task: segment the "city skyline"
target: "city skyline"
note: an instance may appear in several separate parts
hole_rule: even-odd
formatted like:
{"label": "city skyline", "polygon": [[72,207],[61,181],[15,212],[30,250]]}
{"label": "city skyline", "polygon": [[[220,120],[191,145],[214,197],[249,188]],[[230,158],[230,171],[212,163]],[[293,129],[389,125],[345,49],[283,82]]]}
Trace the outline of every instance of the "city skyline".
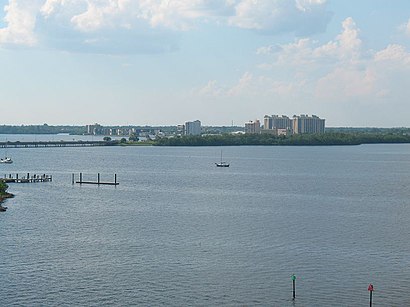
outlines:
{"label": "city skyline", "polygon": [[71,125],[86,125],[95,121],[105,126],[118,125],[172,125],[199,118],[204,125],[217,126],[243,125],[247,120],[260,119],[266,114],[317,114],[326,120],[326,127],[409,127],[410,51],[410,1],[396,0],[393,5],[387,0],[338,1],[334,0],[256,1],[247,0],[199,1],[179,0],[171,1],[87,0],[0,0],[0,104],[3,110],[1,124],[10,125],[30,124]]}

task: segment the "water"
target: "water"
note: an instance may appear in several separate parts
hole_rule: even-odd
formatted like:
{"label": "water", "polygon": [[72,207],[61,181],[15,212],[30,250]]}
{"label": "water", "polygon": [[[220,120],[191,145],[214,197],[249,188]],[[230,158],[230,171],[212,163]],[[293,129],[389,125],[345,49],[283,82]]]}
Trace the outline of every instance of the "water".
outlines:
{"label": "water", "polygon": [[[16,198],[7,201],[8,212],[0,214],[0,262],[1,306],[136,306],[257,306],[368,306],[368,283],[374,283],[374,306],[410,306],[407,286],[410,281],[410,145],[366,145],[338,147],[223,147],[224,159],[232,165],[228,168],[216,168],[214,163],[220,160],[220,147],[185,148],[143,147],[56,148],[8,149],[15,163],[0,166],[0,173],[24,173],[53,174],[54,180],[50,183],[9,185]],[[119,187],[71,185],[71,173],[84,172],[84,179],[95,180],[99,171],[103,181],[112,181],[114,173],[118,173]],[[296,274],[297,300],[293,303],[291,274]]]}

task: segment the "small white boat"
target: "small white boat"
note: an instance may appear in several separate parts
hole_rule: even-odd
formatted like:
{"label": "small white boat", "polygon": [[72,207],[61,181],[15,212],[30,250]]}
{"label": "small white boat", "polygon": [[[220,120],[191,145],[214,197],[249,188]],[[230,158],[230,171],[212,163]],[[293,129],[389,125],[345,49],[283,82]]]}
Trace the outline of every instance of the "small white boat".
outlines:
{"label": "small white boat", "polygon": [[221,153],[221,162],[217,163],[214,164],[218,167],[229,167],[230,165],[230,164],[223,161],[222,158],[222,150]]}
{"label": "small white boat", "polygon": [[218,167],[228,167],[231,165],[225,162],[221,161],[220,163],[216,163],[214,164]]}
{"label": "small white boat", "polygon": [[3,159],[4,158],[0,159],[0,163],[5,163],[9,164],[13,163],[12,159],[8,157],[6,157]]}

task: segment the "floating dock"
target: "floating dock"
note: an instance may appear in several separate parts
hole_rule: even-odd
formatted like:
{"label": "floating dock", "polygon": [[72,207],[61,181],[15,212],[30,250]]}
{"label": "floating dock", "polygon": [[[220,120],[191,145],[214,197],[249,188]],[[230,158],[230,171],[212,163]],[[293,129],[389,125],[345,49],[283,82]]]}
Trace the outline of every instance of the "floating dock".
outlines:
{"label": "floating dock", "polygon": [[42,174],[41,175],[35,174],[30,176],[30,172],[25,175],[21,176],[20,177],[19,174],[12,175],[14,174],[9,174],[8,177],[5,173],[4,178],[0,179],[6,183],[32,183],[47,182],[51,182],[52,180],[52,175]]}

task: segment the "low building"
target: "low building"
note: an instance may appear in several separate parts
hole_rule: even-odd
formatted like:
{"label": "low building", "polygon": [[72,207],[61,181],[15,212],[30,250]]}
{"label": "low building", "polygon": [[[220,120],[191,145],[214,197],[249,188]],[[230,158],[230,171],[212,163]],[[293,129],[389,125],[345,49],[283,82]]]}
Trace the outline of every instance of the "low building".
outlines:
{"label": "low building", "polygon": [[277,136],[285,136],[293,134],[291,133],[293,132],[289,129],[285,128],[275,128],[271,129],[261,129],[260,133],[263,134],[269,134]]}

